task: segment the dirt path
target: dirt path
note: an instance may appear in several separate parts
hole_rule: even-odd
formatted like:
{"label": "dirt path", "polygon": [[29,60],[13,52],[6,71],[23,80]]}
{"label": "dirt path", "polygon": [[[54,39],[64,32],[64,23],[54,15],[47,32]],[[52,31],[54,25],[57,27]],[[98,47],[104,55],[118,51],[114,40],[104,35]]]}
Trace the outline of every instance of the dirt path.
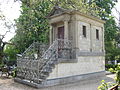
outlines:
{"label": "dirt path", "polygon": [[[0,80],[0,90],[97,90],[98,85],[99,87],[100,81],[101,80],[90,80],[89,82],[85,82],[81,83],[81,82],[72,83],[64,85],[55,86],[46,88],[38,89],[25,85],[15,82],[14,81],[13,79],[9,78],[9,79],[5,77],[1,77]],[[110,82],[108,81],[113,81],[113,79],[115,75],[107,75],[107,77],[103,78],[105,81]]]}

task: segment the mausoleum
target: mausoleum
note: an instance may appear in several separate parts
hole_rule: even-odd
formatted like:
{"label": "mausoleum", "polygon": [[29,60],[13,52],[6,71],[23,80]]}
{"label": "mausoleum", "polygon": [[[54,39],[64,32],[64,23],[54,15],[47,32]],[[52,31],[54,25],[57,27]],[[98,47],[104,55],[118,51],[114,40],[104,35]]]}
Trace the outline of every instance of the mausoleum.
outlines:
{"label": "mausoleum", "polygon": [[50,26],[51,24],[49,35],[49,45],[48,49],[47,46],[37,43],[39,42],[34,43],[22,54],[22,58],[18,56],[17,63],[18,70],[17,72],[17,76],[15,79],[16,81],[30,85],[37,87],[53,86],[54,85],[63,84],[71,82],[81,81],[105,76],[105,58],[104,37],[104,21],[96,17],[82,13],[77,10],[66,10],[56,6],[56,8],[55,6],[49,15],[48,16]]}

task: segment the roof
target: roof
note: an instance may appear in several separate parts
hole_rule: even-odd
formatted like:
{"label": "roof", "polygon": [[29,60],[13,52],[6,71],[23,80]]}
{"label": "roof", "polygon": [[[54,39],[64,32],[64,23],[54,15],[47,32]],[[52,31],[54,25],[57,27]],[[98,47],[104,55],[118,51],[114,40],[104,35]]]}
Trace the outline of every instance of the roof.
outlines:
{"label": "roof", "polygon": [[70,14],[75,14],[75,13],[80,15],[83,16],[84,16],[91,19],[98,21],[102,23],[105,23],[105,21],[104,21],[99,18],[92,15],[83,13],[78,10],[72,9],[70,10],[64,9],[58,6],[57,6],[53,7],[53,8],[50,13],[49,13],[47,17],[50,18],[51,18],[62,15],[63,14],[67,14],[65,13]]}
{"label": "roof", "polygon": [[54,7],[53,8],[50,13],[49,13],[47,17],[48,17],[61,14],[69,11],[58,6],[56,6]]}

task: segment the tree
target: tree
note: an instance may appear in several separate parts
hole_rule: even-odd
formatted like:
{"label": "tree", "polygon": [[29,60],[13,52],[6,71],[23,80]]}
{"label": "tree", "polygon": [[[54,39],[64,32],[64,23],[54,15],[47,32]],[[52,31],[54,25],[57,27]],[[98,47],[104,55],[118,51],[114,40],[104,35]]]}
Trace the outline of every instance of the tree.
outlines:
{"label": "tree", "polygon": [[102,13],[99,14],[102,19],[106,21],[105,26],[105,46],[106,54],[106,58],[107,62],[109,60],[117,60],[118,58],[119,56],[120,58],[120,50],[117,45],[118,41],[116,40],[116,36],[119,30],[116,23],[114,17],[110,14],[112,13],[112,9],[117,1],[113,0],[99,0],[101,1],[98,0],[93,1],[97,3],[95,4],[102,8]]}
{"label": "tree", "polygon": [[21,0],[22,4],[21,9],[22,9],[20,17],[16,20],[16,28],[17,26],[16,34],[12,40],[12,42],[16,43],[17,44],[17,48],[20,54],[21,53],[25,51],[25,50],[32,42],[37,41],[44,43],[48,43],[48,38],[49,26],[48,19],[46,17],[51,10],[54,6],[59,4],[60,7],[67,9],[77,9],[82,10],[82,12],[86,13],[86,12],[91,10],[91,11],[93,15],[93,12],[97,13],[98,10],[90,9],[90,8],[94,7],[95,9],[95,3],[90,5],[90,7],[88,3],[84,3],[83,1],[85,0],[34,0],[36,1],[32,0]]}
{"label": "tree", "polygon": [[115,38],[116,38],[116,33],[118,32],[118,28],[117,27],[114,19],[111,15],[111,10],[114,6],[117,1],[113,0],[89,0],[89,3],[88,0],[34,0],[21,0],[22,4],[21,9],[22,9],[20,17],[16,20],[16,25],[17,27],[16,34],[12,40],[11,41],[17,44],[17,46],[16,48],[19,53],[22,53],[32,42],[37,41],[47,43],[48,41],[48,37],[49,25],[47,20],[45,16],[49,13],[54,6],[54,5],[58,5],[63,8],[68,9],[76,9],[84,13],[93,15],[94,16],[99,17],[104,20],[106,21],[105,26],[105,43],[106,55],[106,59],[112,60],[116,58],[117,57],[119,53],[116,46],[116,42],[117,42]]}
{"label": "tree", "polygon": [[101,8],[101,13],[100,11],[99,16],[104,20],[109,20],[109,16],[111,16],[112,10],[112,8],[116,5],[114,4],[118,1],[116,0],[94,0],[91,2],[95,2],[97,6]]}
{"label": "tree", "polygon": [[[3,59],[5,55],[4,52],[4,48],[6,44],[13,45],[13,44],[8,42],[4,42],[3,40],[6,34],[5,35],[1,35],[0,40],[0,64],[1,64]],[[7,30],[6,33],[8,32]]]}
{"label": "tree", "polygon": [[2,35],[0,35],[0,64],[1,64],[3,59],[5,55],[4,53],[4,49],[6,44],[13,45],[12,43],[6,42],[4,41],[4,37],[5,38],[7,33],[11,31],[9,30],[14,26],[13,23],[12,23],[7,19],[6,18],[2,13],[1,11],[0,14],[0,21],[1,23],[0,24],[6,29],[8,30]]}
{"label": "tree", "polygon": [[45,0],[41,1],[42,0],[35,1],[29,0],[25,0],[21,2],[23,3],[22,4],[21,9],[22,9],[20,17],[16,20],[16,28],[17,26],[16,34],[12,40],[12,42],[16,43],[17,44],[17,48],[19,52],[20,51],[19,53],[22,53],[29,45],[35,41],[44,42],[42,43],[47,43],[48,41],[48,32],[49,28],[47,19],[46,18],[47,15],[50,9],[49,10],[49,6],[50,6],[48,1],[43,1]]}

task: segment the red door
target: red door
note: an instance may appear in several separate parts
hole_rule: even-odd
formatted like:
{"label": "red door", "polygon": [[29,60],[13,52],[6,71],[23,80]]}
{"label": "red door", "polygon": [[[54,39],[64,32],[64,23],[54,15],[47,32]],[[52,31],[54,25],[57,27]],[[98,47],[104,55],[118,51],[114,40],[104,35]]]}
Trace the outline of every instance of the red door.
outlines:
{"label": "red door", "polygon": [[58,39],[64,39],[64,26],[60,27],[58,27]]}
{"label": "red door", "polygon": [[58,27],[58,40],[59,38],[58,45],[58,57],[61,58],[62,50],[64,46],[64,39],[63,41],[64,37],[64,26],[60,27]]}

